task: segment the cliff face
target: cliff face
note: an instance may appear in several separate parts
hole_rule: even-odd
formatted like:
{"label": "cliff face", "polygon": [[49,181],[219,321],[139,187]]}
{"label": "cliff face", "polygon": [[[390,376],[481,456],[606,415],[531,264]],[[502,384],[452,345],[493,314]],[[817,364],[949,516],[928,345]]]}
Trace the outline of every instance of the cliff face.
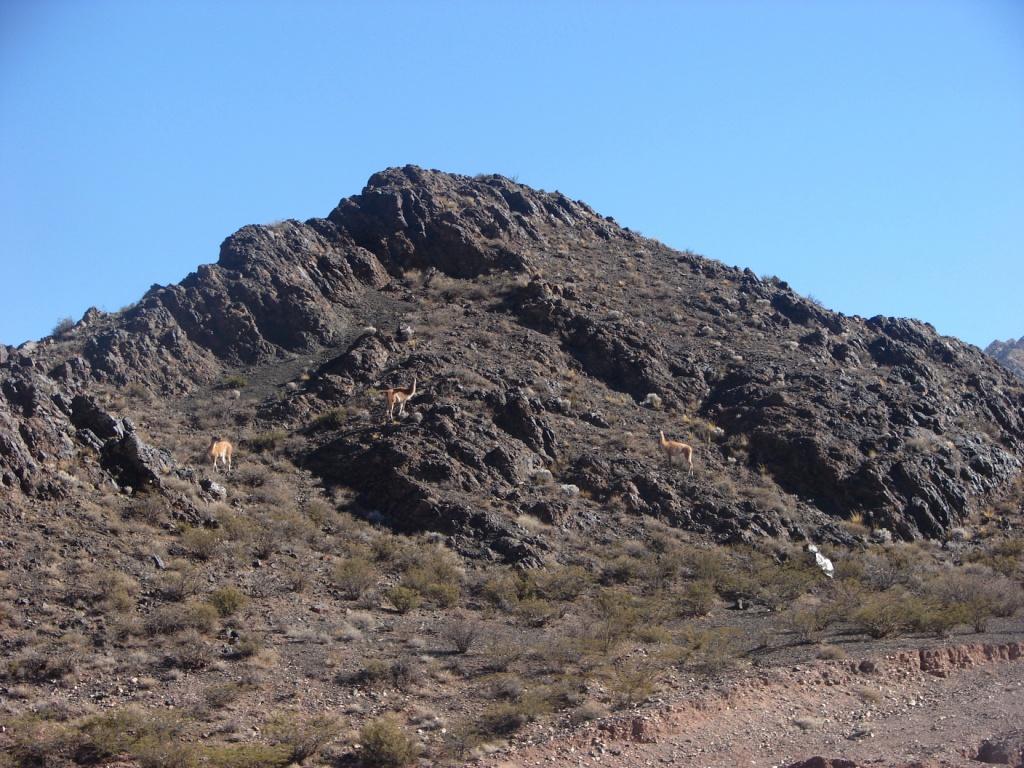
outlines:
{"label": "cliff face", "polygon": [[985,349],[985,353],[996,359],[1004,366],[1020,378],[1024,379],[1024,337],[1015,341],[1011,339],[1005,342],[994,341]]}
{"label": "cliff face", "polygon": [[[463,551],[515,561],[537,559],[551,544],[549,533],[528,532],[517,520],[527,514],[565,530],[607,527],[610,514],[650,515],[727,540],[762,535],[849,539],[837,521],[854,516],[903,538],[938,537],[1005,492],[1024,461],[1024,385],[983,354],[912,319],[844,317],[794,293],[787,285],[643,238],[561,194],[536,191],[498,176],[466,177],[407,167],[375,174],[361,194],[342,200],[326,219],[243,228],[223,242],[218,263],[201,267],[178,285],[152,288],[134,308],[112,316],[92,311],[65,336],[3,353],[0,368],[0,477],[6,489],[38,497],[60,497],[78,474],[158,487],[169,473],[193,483],[191,469],[140,438],[95,403],[95,391],[131,385],[162,395],[167,410],[242,371],[255,382],[269,382],[256,406],[231,405],[220,417],[224,435],[244,424],[287,432],[290,457],[327,485],[354,490],[363,509],[402,530],[439,530]],[[405,420],[384,426],[380,387],[409,385],[415,376],[420,388]],[[657,431],[695,444],[694,473],[667,465],[657,446]],[[297,358],[309,361],[308,370],[283,382],[270,375]]]}

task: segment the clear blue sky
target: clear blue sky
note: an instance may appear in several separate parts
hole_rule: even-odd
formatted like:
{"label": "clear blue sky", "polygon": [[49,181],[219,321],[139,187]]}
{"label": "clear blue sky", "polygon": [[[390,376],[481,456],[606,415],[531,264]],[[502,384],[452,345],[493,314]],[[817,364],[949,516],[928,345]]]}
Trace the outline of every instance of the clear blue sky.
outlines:
{"label": "clear blue sky", "polygon": [[619,222],[672,245],[785,279],[847,314],[915,316],[978,345],[1024,333],[1024,3],[986,1],[600,2],[136,2],[0,0],[0,342],[17,343],[47,334],[61,316],[79,317],[90,304],[113,311],[135,300],[152,284],[178,281],[201,263],[215,261],[221,240],[243,224],[326,215],[341,197],[356,193],[376,169],[409,163],[462,173],[497,172],[587,201]]}

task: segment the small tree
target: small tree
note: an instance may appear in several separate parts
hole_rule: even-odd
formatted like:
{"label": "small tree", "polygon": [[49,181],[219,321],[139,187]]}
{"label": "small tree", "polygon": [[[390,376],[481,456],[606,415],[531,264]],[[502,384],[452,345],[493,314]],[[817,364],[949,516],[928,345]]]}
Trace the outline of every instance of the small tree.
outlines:
{"label": "small tree", "polygon": [[52,335],[57,338],[64,338],[74,327],[74,321],[69,317],[64,317],[57,322],[53,328]]}

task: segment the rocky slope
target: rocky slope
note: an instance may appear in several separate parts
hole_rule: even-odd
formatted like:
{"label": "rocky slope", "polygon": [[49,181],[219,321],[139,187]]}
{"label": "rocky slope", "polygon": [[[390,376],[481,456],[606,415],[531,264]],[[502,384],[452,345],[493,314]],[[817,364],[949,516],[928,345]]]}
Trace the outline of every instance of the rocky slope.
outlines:
{"label": "rocky slope", "polygon": [[1020,378],[1024,378],[1024,337],[1015,341],[1011,339],[1007,341],[994,341],[985,349],[986,353],[994,358]]}
{"label": "rocky slope", "polygon": [[[241,428],[285,431],[294,463],[312,470],[329,487],[352,489],[364,513],[401,531],[438,530],[462,553],[538,563],[552,547],[551,535],[531,532],[516,520],[527,514],[561,530],[592,531],[608,527],[608,510],[653,517],[727,541],[759,536],[851,540],[840,520],[859,520],[882,538],[940,537],[1009,491],[1024,462],[1024,385],[983,354],[921,322],[903,319],[846,317],[793,292],[786,284],[645,239],[562,194],[536,191],[498,176],[464,177],[406,166],[374,174],[361,194],[342,200],[327,218],[243,228],[224,241],[217,264],[202,266],[178,285],[154,286],[134,307],[112,316],[93,310],[63,336],[0,352],[0,479],[9,497],[61,498],[79,481],[168,489],[165,477],[195,482],[192,470],[100,404],[95,392],[134,386],[181,403],[241,372],[256,382],[296,361],[305,363],[261,393],[255,408],[222,412],[216,431],[233,438]],[[409,384],[416,375],[422,392],[399,424],[382,424],[380,387]],[[666,465],[657,445],[658,430],[697,445],[694,474]],[[181,514],[200,514],[181,497]]]}

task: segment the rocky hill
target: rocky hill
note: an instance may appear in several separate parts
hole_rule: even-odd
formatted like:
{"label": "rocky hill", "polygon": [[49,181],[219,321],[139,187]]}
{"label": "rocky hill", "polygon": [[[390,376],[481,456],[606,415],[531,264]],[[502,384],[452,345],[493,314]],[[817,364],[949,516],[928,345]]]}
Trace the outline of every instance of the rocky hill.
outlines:
{"label": "rocky hill", "polygon": [[[501,765],[516,765],[516,740],[542,744],[537,759],[562,760],[578,742],[558,740],[573,729],[607,765],[629,765],[621,742],[645,743],[670,716],[669,699],[732,701],[788,690],[793,680],[767,672],[822,658],[806,685],[842,682],[843,707],[821,739],[875,714],[902,723],[908,686],[878,678],[876,660],[968,632],[975,657],[997,647],[1019,659],[1024,550],[1021,540],[1024,384],[988,356],[915,320],[842,316],[770,279],[644,238],[581,203],[496,176],[466,177],[408,167],[384,170],[322,219],[245,227],[223,241],[218,261],[114,314],[94,310],[40,342],[0,349],[0,612],[0,766],[283,767],[313,756],[337,766],[461,765],[499,750]],[[777,741],[759,704],[750,740],[712,764],[704,744],[678,744],[642,758],[728,766],[755,753],[780,765],[821,751],[801,727]],[[962,731],[1017,727],[1017,708],[989,703],[1005,723],[967,705],[956,715]],[[214,436],[235,444],[232,471],[212,468],[205,452]],[[693,445],[693,465],[665,459],[660,433]],[[389,421],[384,389],[413,385],[417,394]],[[836,563],[831,579],[807,555],[812,539]],[[978,682],[971,677],[942,700],[955,710]],[[787,702],[772,713],[785,728],[797,710]],[[826,702],[803,696],[817,718]]]}
{"label": "rocky hill", "polygon": [[[178,285],[154,286],[136,306],[114,316],[92,311],[61,337],[4,353],[0,407],[0,475],[5,486],[32,495],[61,496],[77,463],[96,463],[132,487],[171,469],[173,462],[97,406],[91,392],[96,385],[136,386],[168,398],[193,393],[241,369],[256,372],[296,357],[309,360],[311,369],[255,404],[230,406],[215,431],[236,436],[238,419],[300,436],[292,457],[326,482],[358,490],[362,504],[401,530],[435,529],[513,559],[538,556],[545,545],[511,523],[520,513],[583,527],[602,526],[602,511],[610,502],[718,537],[775,536],[843,538],[836,521],[853,518],[902,538],[939,537],[1006,490],[1024,458],[1024,388],[989,359],[922,322],[901,319],[845,317],[793,292],[786,284],[645,239],[558,193],[541,193],[497,176],[470,178],[407,167],[375,174],[361,194],[343,200],[325,219],[242,228],[223,243],[217,264],[202,266]],[[384,427],[377,387],[409,384],[418,375],[415,419]],[[697,445],[693,475],[665,468],[656,439],[659,430]],[[329,428],[310,428],[316,418],[343,409]]]}
{"label": "rocky hill", "polygon": [[985,353],[993,357],[1020,378],[1024,378],[1024,337],[1018,340],[994,341],[985,349]]}

